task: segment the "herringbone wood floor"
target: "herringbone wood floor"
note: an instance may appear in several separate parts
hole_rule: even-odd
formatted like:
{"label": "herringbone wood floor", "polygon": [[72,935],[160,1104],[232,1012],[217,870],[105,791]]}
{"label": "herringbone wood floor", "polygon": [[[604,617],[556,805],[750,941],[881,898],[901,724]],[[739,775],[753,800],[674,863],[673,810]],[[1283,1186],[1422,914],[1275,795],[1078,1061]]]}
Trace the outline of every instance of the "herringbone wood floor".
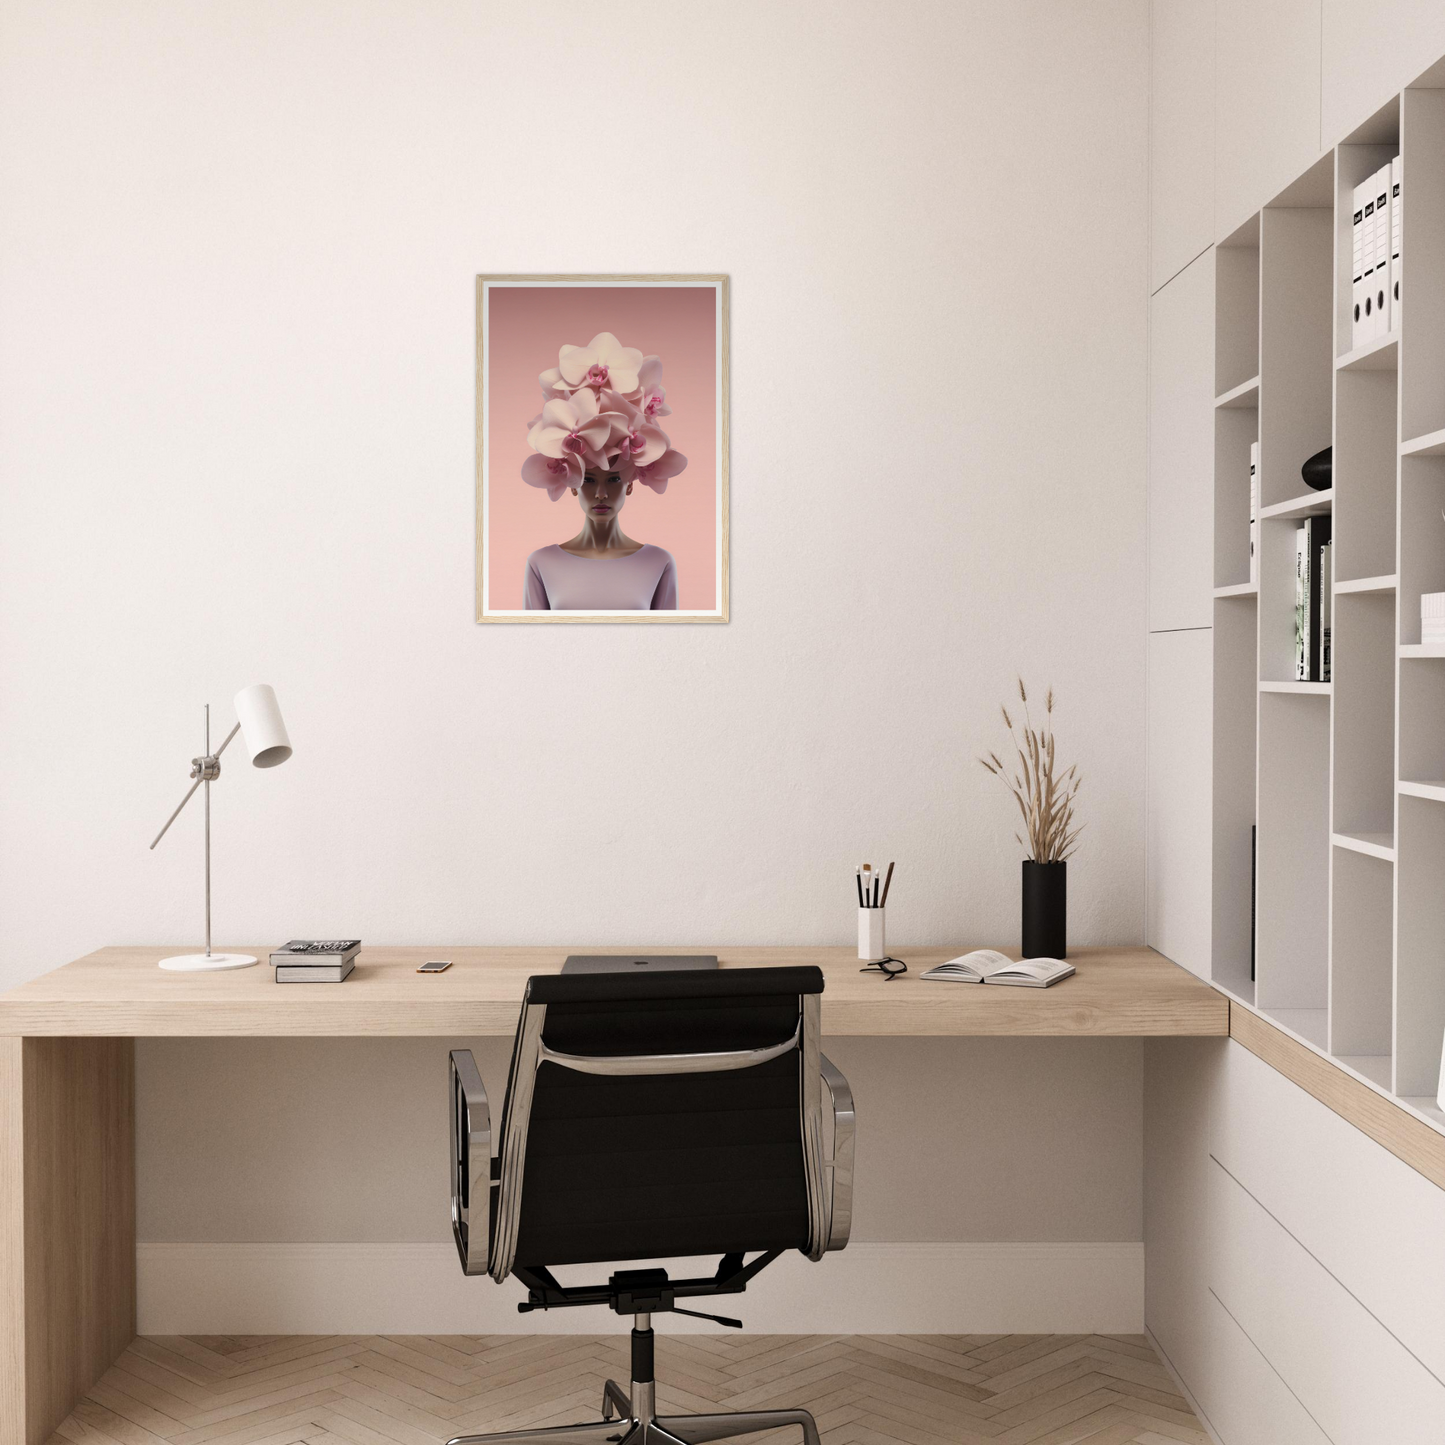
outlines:
{"label": "herringbone wood floor", "polygon": [[[138,1338],[52,1437],[76,1445],[433,1445],[457,1435],[597,1420],[605,1378],[628,1379],[626,1330],[612,1336]],[[815,1414],[825,1445],[1172,1445],[1208,1445],[1208,1438],[1143,1336],[846,1336],[668,1335],[658,1332],[658,1414],[805,1406]],[[767,1445],[797,1445],[796,1430],[752,1438]]]}

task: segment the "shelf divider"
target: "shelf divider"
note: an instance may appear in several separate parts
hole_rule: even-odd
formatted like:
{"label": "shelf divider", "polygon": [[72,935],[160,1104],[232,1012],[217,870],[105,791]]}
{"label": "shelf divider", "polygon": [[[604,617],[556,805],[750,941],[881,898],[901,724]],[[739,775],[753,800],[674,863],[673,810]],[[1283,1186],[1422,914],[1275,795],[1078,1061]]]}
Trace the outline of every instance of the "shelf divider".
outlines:
{"label": "shelf divider", "polygon": [[1337,358],[1335,364],[1337,370],[1367,370],[1390,371],[1396,370],[1398,365],[1398,333],[1392,333],[1385,337],[1376,339],[1352,350]]}
{"label": "shelf divider", "polygon": [[1284,520],[1322,514],[1333,510],[1334,488],[1313,492],[1262,508],[1259,516],[1264,520]]}
{"label": "shelf divider", "polygon": [[1254,409],[1258,407],[1259,377],[1257,375],[1250,379],[1216,397],[1214,404],[1217,409]]}

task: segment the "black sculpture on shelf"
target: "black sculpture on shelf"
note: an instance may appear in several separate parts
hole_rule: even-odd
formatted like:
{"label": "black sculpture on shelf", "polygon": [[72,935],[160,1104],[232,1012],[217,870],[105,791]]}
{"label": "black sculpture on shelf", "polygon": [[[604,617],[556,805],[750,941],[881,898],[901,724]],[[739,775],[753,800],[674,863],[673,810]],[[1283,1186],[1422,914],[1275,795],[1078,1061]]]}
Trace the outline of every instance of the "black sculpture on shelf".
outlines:
{"label": "black sculpture on shelf", "polygon": [[1321,491],[1330,489],[1333,485],[1332,470],[1332,446],[1328,446],[1305,460],[1301,470],[1302,478],[1306,485],[1312,489]]}

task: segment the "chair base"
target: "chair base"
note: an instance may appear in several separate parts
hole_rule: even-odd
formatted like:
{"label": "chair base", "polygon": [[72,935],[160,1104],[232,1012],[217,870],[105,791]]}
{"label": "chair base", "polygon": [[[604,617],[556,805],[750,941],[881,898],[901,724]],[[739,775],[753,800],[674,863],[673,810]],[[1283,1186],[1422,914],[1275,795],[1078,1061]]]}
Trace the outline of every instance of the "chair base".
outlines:
{"label": "chair base", "polygon": [[[802,1409],[675,1416],[653,1416],[648,1403],[653,1395],[653,1383],[635,1384],[631,1397],[614,1381],[608,1380],[604,1390],[602,1421],[565,1426],[454,1437],[447,1445],[702,1445],[793,1425],[802,1429],[804,1445],[821,1445],[816,1423],[810,1413]],[[639,1401],[635,1410],[632,1403],[634,1397]],[[621,1412],[614,1419],[613,1410]]]}

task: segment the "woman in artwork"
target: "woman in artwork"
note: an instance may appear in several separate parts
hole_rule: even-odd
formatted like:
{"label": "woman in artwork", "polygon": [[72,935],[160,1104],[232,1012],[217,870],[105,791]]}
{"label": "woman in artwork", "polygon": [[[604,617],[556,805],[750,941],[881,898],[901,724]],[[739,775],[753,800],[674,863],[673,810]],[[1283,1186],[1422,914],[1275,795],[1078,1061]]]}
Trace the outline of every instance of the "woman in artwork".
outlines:
{"label": "woman in artwork", "polygon": [[638,483],[665,494],[669,479],[683,472],[688,459],[673,449],[657,419],[670,414],[661,380],[661,359],[621,345],[613,334],[603,331],[586,346],[562,346],[558,366],[539,375],[545,406],[531,424],[528,441],[534,451],[521,468],[524,482],[546,490],[553,502],[570,492],[584,515],[581,530],[566,541],[535,550],[527,559],[524,584],[525,610],[652,611],[677,610],[677,567],[669,551],[627,536],[619,516]]}

